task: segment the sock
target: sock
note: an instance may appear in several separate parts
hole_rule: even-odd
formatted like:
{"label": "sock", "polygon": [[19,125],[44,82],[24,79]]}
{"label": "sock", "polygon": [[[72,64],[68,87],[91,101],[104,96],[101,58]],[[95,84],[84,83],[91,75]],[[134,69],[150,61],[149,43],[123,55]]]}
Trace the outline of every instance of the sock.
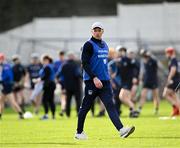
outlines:
{"label": "sock", "polygon": [[19,116],[22,116],[24,114],[22,112],[18,112]]}
{"label": "sock", "polygon": [[158,111],[159,109],[159,107],[156,107],[155,110]]}
{"label": "sock", "polygon": [[140,105],[138,109],[139,111],[139,113],[142,109],[142,108]]}
{"label": "sock", "polygon": [[52,118],[55,119],[55,113],[53,111],[52,116]]}
{"label": "sock", "polygon": [[103,110],[99,112],[102,114],[105,114],[105,110]]}
{"label": "sock", "polygon": [[25,113],[25,109],[24,104],[23,102],[20,106],[23,112],[24,113]]}
{"label": "sock", "polygon": [[130,112],[133,112],[133,108],[129,107],[131,108],[129,108]]}

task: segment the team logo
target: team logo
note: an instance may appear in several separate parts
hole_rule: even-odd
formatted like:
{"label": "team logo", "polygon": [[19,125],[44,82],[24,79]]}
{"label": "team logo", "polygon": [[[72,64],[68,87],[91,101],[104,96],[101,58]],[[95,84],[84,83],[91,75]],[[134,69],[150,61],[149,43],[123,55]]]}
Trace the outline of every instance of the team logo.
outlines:
{"label": "team logo", "polygon": [[88,95],[92,95],[93,94],[93,90],[88,90]]}

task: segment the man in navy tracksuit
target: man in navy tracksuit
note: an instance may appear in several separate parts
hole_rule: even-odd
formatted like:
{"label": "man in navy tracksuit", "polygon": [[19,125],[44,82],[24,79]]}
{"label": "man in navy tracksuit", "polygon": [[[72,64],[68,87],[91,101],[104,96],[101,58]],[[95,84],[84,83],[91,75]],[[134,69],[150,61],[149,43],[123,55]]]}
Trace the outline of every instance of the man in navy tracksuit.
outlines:
{"label": "man in navy tracksuit", "polygon": [[63,65],[61,69],[57,75],[58,76],[59,76],[61,80],[61,78],[62,74],[64,78],[64,87],[66,91],[66,100],[67,98],[66,105],[66,113],[67,117],[70,117],[71,113],[71,102],[73,95],[75,98],[76,106],[76,110],[78,114],[81,103],[81,91],[82,85],[81,87],[82,82],[81,78],[82,78],[81,72],[81,68],[80,67],[77,63],[75,57],[73,53],[69,53],[68,55],[68,59]]}
{"label": "man in navy tracksuit", "polygon": [[81,61],[82,59],[83,73],[83,77],[85,84],[85,96],[82,104],[79,111],[78,118],[77,133],[75,134],[75,138],[81,140],[87,139],[86,135],[83,131],[84,123],[86,116],[92,105],[96,97],[99,96],[101,100],[105,106],[109,116],[112,122],[116,128],[120,133],[121,137],[124,138],[128,137],[135,130],[135,126],[129,127],[123,127],[123,126],[120,120],[117,112],[112,100],[113,95],[112,93],[112,89],[110,83],[110,77],[108,71],[108,50],[109,50],[107,45],[102,39],[102,35],[104,31],[102,24],[99,22],[95,22],[92,26],[92,38],[84,44],[82,54]]}
{"label": "man in navy tracksuit", "polygon": [[50,107],[52,115],[52,119],[55,119],[55,108],[56,110],[55,106],[54,97],[54,92],[56,87],[55,82],[55,75],[54,68],[52,62],[53,62],[51,57],[47,55],[46,54],[43,58],[43,67],[41,72],[40,73],[40,77],[42,82],[43,80],[43,93],[42,100],[45,114],[44,115],[41,119],[44,120],[48,119],[48,115],[49,107]]}

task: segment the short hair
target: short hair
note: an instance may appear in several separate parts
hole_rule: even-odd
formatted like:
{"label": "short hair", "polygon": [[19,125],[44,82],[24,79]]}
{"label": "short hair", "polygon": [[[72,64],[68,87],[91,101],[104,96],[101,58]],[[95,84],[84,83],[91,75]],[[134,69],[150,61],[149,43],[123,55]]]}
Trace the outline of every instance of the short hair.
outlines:
{"label": "short hair", "polygon": [[121,47],[119,50],[119,52],[123,52],[121,51],[127,52],[127,51],[126,47]]}
{"label": "short hair", "polygon": [[45,59],[49,60],[49,63],[53,63],[53,60],[50,56],[46,55],[43,57],[43,60],[47,60]]}
{"label": "short hair", "polygon": [[65,52],[64,51],[60,51],[59,54],[60,55],[65,55]]}

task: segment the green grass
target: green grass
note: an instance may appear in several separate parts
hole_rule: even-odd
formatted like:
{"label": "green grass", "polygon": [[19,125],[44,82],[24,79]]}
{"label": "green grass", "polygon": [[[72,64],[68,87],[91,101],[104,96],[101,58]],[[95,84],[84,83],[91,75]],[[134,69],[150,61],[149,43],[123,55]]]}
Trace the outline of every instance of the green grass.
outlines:
{"label": "green grass", "polygon": [[109,148],[113,147],[116,148],[121,147],[146,148],[158,148],[160,147],[165,148],[176,147],[180,147],[180,118],[176,118],[175,120],[159,120],[159,116],[164,116],[168,116],[171,111],[170,105],[166,102],[162,102],[160,108],[160,114],[157,116],[153,115],[153,107],[152,103],[147,103],[144,108],[141,117],[137,119],[128,119],[128,109],[123,106],[123,112],[121,120],[126,125],[135,125],[136,127],[134,134],[126,139],[121,139],[118,133],[115,129],[107,116],[102,118],[93,118],[89,113],[85,125],[85,130],[89,138],[87,141],[78,141],[73,139],[74,134],[75,132],[77,119],[74,110],[72,116],[69,120],[65,117],[59,117],[58,115],[56,120],[40,121],[39,118],[41,116],[36,116],[32,119],[24,120],[18,120],[16,114],[10,110],[5,110],[4,116],[2,121],[0,121],[0,147],[5,148],[5,147],[24,148],[33,148],[46,147],[50,148],[61,147],[59,148],[67,147],[78,148],[83,147],[88,148],[105,147]]}

